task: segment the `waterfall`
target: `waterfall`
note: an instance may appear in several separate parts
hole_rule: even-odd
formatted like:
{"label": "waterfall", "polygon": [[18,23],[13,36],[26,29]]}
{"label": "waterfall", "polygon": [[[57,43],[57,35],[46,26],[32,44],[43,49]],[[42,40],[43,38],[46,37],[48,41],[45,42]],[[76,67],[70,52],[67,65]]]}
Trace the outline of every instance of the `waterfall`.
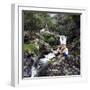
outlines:
{"label": "waterfall", "polygon": [[[45,58],[42,58],[38,61],[43,64],[43,68],[44,67],[48,64],[48,60],[49,61],[56,56],[55,55],[52,51],[52,53],[50,53],[46,55],[45,56],[44,54]],[[31,71],[31,77],[35,77],[37,75],[38,69],[34,66],[32,66]]]}
{"label": "waterfall", "polygon": [[55,54],[54,53],[50,53],[47,55],[45,55],[45,58],[41,58],[40,61],[45,64],[49,62],[47,61],[51,61],[49,60],[55,57]]}
{"label": "waterfall", "polygon": [[[39,59],[39,63],[41,63],[42,66],[41,71],[43,67],[44,68],[46,65],[47,67],[48,62],[53,58],[55,57],[55,53],[57,53],[57,50],[53,51],[54,50],[50,50],[53,52],[51,52],[46,55],[44,55],[44,58],[41,58]],[[33,77],[37,76],[37,75],[39,71],[38,72],[38,67],[41,67],[39,66],[38,64],[37,62],[37,64],[38,66],[37,67],[37,68],[33,65],[31,69],[31,77]],[[64,44],[66,45],[66,41],[67,37],[63,35],[60,36],[60,41],[61,45]],[[66,52],[66,51],[65,50],[65,52]]]}
{"label": "waterfall", "polygon": [[37,69],[33,66],[32,65],[31,72],[31,77],[35,77],[37,74]]}
{"label": "waterfall", "polygon": [[60,43],[61,45],[64,44],[66,45],[67,37],[63,35],[60,35]]}

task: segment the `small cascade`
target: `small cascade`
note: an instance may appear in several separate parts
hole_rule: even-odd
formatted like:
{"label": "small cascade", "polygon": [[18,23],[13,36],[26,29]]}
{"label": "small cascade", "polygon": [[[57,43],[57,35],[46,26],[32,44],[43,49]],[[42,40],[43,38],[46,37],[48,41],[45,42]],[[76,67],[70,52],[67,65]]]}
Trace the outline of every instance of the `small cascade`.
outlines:
{"label": "small cascade", "polygon": [[35,77],[37,74],[37,69],[33,66],[32,65],[31,72],[31,77]]}
{"label": "small cascade", "polygon": [[[51,59],[55,57],[55,55],[52,51],[52,53],[50,53],[46,55],[45,56],[44,54],[45,58],[41,58],[39,61],[42,65],[43,63],[44,68],[46,66]],[[36,67],[34,66],[32,66],[31,71],[31,77],[35,77],[37,75],[38,71]],[[39,66],[38,65],[38,67],[39,67]]]}
{"label": "small cascade", "polygon": [[[57,53],[57,50],[50,50],[53,52],[51,52],[46,55],[44,55],[44,58],[41,58],[39,59],[39,63],[37,63],[37,67],[36,67],[33,65],[31,69],[31,77],[33,77],[37,76],[39,71],[38,67],[40,67],[41,64],[42,68],[41,69],[47,66],[48,62],[57,56],[54,55]],[[66,45],[66,38],[67,40],[66,36],[62,35],[61,37],[60,35],[60,41],[61,45],[64,44]],[[40,62],[40,65],[39,64]]]}

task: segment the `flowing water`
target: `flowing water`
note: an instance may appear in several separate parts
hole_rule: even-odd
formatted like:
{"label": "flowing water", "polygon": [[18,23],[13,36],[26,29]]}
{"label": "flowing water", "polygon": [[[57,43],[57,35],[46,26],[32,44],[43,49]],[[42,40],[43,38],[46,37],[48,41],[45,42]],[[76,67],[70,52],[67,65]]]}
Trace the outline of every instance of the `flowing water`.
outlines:
{"label": "flowing water", "polygon": [[[41,58],[39,61],[42,65],[43,63],[43,67],[45,67],[51,59],[55,57],[55,55],[52,51],[52,53],[50,53],[46,55],[45,56],[44,54],[45,58]],[[37,75],[38,69],[34,66],[32,66],[31,73],[31,77],[35,77]],[[38,65],[38,67],[39,67],[39,66]]]}
{"label": "flowing water", "polygon": [[[43,56],[46,58],[42,58],[38,61],[42,64],[43,64],[43,67],[45,67],[51,59],[55,57],[55,53],[57,53],[57,51],[52,51],[54,52],[49,53],[46,55]],[[33,65],[31,69],[31,77],[35,77],[37,75],[38,71],[38,69]],[[66,44],[66,38],[67,40],[66,36],[62,35],[60,37],[60,43],[62,44]],[[39,64],[38,67],[40,67]]]}

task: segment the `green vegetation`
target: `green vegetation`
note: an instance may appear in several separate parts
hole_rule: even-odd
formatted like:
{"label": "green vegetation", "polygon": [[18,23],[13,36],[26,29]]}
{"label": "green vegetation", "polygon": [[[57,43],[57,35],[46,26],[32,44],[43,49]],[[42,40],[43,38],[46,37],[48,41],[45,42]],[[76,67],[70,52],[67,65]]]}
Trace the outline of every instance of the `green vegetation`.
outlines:
{"label": "green vegetation", "polygon": [[31,44],[24,44],[24,51],[28,51],[32,53],[34,53],[34,55],[37,55],[39,50],[38,50],[37,46],[33,43],[29,43]]}
{"label": "green vegetation", "polygon": [[56,45],[54,44],[56,39],[54,38],[56,37],[50,34],[45,34],[43,35],[44,37],[44,41],[48,43],[52,46],[52,45]]}
{"label": "green vegetation", "polygon": [[[35,12],[33,11],[31,12],[31,11],[23,11],[23,16],[24,16],[24,32],[28,31],[29,32],[28,35],[27,35],[28,37],[26,37],[26,39],[24,38],[26,41],[23,42],[26,44],[24,46],[26,47],[24,49],[26,49],[36,54],[38,50],[36,47],[34,43],[29,43],[36,39],[36,38],[40,39],[39,37],[42,37],[43,39],[42,40],[47,43],[52,47],[52,46],[54,47],[57,46],[59,44],[59,37],[56,36],[56,33],[57,35],[66,35],[67,36],[67,44],[70,50],[71,50],[71,52],[75,53],[76,56],[76,53],[79,54],[79,51],[80,51],[80,41],[79,41],[80,40],[80,15],[73,15],[73,14],[64,14],[62,13],[63,14],[55,13],[55,15],[53,17],[50,15],[54,13],[47,13],[47,12]],[[40,31],[42,28],[45,28],[46,31],[49,31],[50,33],[46,33],[46,32],[39,34]],[[36,35],[37,32],[39,34],[39,37],[37,37],[37,35]],[[74,47],[71,47],[73,43],[74,44]],[[75,52],[73,51],[74,48]],[[52,33],[54,33],[53,35]],[[46,25],[47,25],[47,26]],[[51,34],[50,33],[51,33]],[[40,40],[39,40],[40,41]],[[39,45],[40,46],[40,45]],[[74,55],[74,54],[73,54]]]}
{"label": "green vegetation", "polygon": [[[24,76],[27,77],[31,77],[32,73],[30,72],[32,71],[31,66],[34,65],[35,65],[35,68],[40,68],[40,72],[36,75],[39,76],[56,76],[61,75],[59,76],[66,75],[80,75],[80,15],[78,14],[60,13],[47,12],[29,11],[23,11],[23,19],[24,43]],[[67,36],[67,45],[66,45],[68,49],[69,53],[69,54],[65,59],[65,56],[63,54],[57,53],[57,55],[53,54],[56,56],[53,58],[49,60],[51,61],[48,61],[48,66],[44,67],[43,63],[39,60],[47,57],[44,56],[49,55],[53,55],[49,53],[53,53],[53,50],[57,51],[57,48],[60,47],[60,35],[64,35]]]}

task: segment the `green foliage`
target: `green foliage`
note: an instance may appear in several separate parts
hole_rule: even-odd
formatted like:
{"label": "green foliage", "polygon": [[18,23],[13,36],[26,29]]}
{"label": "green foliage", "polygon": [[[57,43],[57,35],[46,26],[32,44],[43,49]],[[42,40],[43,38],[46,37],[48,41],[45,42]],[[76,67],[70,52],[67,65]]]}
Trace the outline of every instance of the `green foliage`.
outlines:
{"label": "green foliage", "polygon": [[56,36],[51,34],[45,33],[43,34],[44,38],[44,41],[48,43],[52,46],[56,45],[58,41],[58,37],[54,37]]}
{"label": "green foliage", "polygon": [[38,49],[34,43],[30,43],[32,44],[24,44],[24,50],[27,51],[28,51],[35,54],[36,56],[38,53]]}
{"label": "green foliage", "polygon": [[[70,47],[70,48],[74,48],[75,49],[73,53],[75,53],[75,55],[78,55],[80,50],[80,15],[67,14],[63,13],[62,14],[60,13],[55,13],[57,14],[53,17],[50,16],[50,13],[44,12],[28,11],[23,11],[24,19],[24,31],[30,31],[30,33],[29,37],[30,41],[34,40],[35,38],[39,38],[35,36],[37,35],[33,35],[33,33],[39,33],[39,31],[43,28],[45,28],[45,29],[51,31],[49,32],[55,33],[59,35],[66,35],[67,37],[67,44],[70,45],[73,43],[75,44],[74,47]],[[42,34],[41,37],[43,37],[43,41],[54,47],[56,47],[59,43],[59,38],[52,34],[46,33]],[[34,52],[36,55],[37,51],[36,45],[29,42],[29,43],[25,45],[25,49],[29,49],[29,51]],[[46,29],[46,25],[47,23],[48,29]],[[32,37],[33,39],[31,39]]]}
{"label": "green foliage", "polygon": [[[80,66],[80,15],[76,14],[60,13],[45,12],[31,11],[23,11],[23,17],[24,35],[24,52],[26,60],[27,60],[29,53],[31,57],[32,55],[33,57],[33,53],[36,61],[37,59],[35,58],[39,58],[38,59],[37,64],[39,64],[39,59],[44,57],[46,54],[51,53],[52,50],[57,50],[57,49],[60,45],[60,35],[64,35],[67,36],[67,45],[66,45],[69,51],[69,54],[67,58],[63,59],[63,55],[59,55],[59,54],[54,57],[56,58],[54,58],[49,61],[47,66],[42,64],[40,61],[40,68],[44,67],[45,68],[39,71],[42,72],[38,74],[38,76],[42,75],[41,76],[45,75],[49,76],[55,75],[77,75],[81,73],[79,72]],[[34,58],[30,57],[29,56],[29,60]],[[30,70],[30,64],[29,66],[29,72]],[[36,63],[35,64],[37,67]],[[74,69],[75,66],[75,71]],[[42,28],[42,32],[41,30]],[[25,69],[24,71],[26,71]],[[50,69],[50,73],[49,71]],[[77,73],[76,71],[77,69]]]}
{"label": "green foliage", "polygon": [[44,26],[45,28],[46,23],[49,27],[54,26],[52,24],[52,20],[50,16],[45,12],[41,13],[39,12],[35,12],[31,11],[33,12],[23,11],[24,17],[24,30],[27,30],[34,31],[32,30],[36,31],[42,29]]}
{"label": "green foliage", "polygon": [[47,42],[52,46],[52,44],[53,46],[55,42],[55,38],[54,37],[50,37]]}

